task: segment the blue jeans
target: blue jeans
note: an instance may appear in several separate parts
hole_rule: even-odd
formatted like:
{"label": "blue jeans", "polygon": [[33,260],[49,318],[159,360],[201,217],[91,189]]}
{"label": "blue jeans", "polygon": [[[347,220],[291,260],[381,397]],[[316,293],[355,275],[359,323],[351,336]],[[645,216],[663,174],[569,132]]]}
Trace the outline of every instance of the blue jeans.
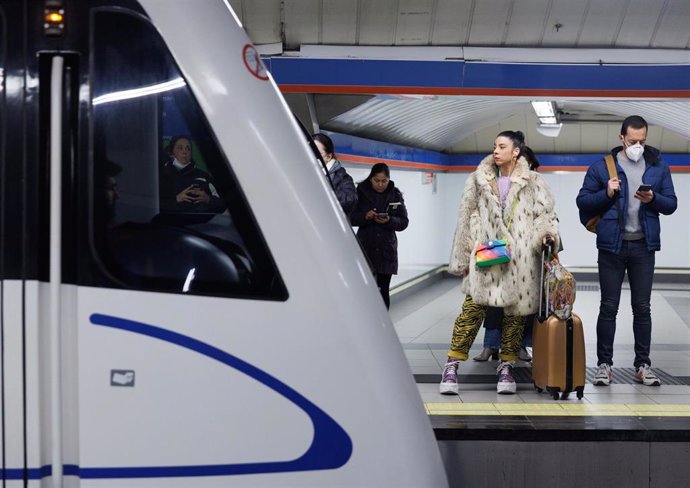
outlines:
{"label": "blue jeans", "polygon": [[[485,331],[483,345],[484,348],[490,348],[498,351],[500,348],[501,328],[486,328]],[[523,334],[522,347],[532,347],[532,326],[535,315],[528,315],[525,321],[525,328]]]}
{"label": "blue jeans", "polygon": [[600,250],[598,256],[598,265],[601,299],[597,327],[597,347],[598,365],[605,364],[613,365],[613,346],[616,327],[616,318],[619,307],[623,279],[627,270],[630,287],[632,308],[635,358],[633,364],[635,368],[643,364],[652,365],[649,358],[651,339],[651,308],[650,303],[655,262],[655,251],[647,251],[645,239],[633,241],[624,241],[620,254]]}

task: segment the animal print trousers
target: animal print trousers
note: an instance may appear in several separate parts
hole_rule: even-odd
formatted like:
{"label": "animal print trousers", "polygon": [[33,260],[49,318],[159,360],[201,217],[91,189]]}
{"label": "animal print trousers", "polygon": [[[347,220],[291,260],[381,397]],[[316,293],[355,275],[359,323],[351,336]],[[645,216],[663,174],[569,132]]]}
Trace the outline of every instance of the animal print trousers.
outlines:
{"label": "animal print trousers", "polygon": [[[461,313],[455,320],[450,349],[448,353],[448,357],[464,361],[468,359],[469,350],[473,343],[485,317],[487,306],[476,304],[468,294],[463,304]],[[503,319],[501,336],[500,357],[501,361],[513,361],[518,359],[522,342],[525,320],[524,316],[506,314]]]}

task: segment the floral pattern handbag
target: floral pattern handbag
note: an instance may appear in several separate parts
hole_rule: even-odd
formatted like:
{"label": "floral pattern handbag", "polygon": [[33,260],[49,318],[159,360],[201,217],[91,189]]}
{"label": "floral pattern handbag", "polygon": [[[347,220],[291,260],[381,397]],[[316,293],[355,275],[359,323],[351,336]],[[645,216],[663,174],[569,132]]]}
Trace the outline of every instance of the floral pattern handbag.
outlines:
{"label": "floral pattern handbag", "polygon": [[576,283],[574,277],[559,261],[557,257],[553,256],[549,260],[544,262],[544,282],[543,284],[548,302],[547,310],[549,310],[560,319],[566,320],[571,317],[576,293]]}

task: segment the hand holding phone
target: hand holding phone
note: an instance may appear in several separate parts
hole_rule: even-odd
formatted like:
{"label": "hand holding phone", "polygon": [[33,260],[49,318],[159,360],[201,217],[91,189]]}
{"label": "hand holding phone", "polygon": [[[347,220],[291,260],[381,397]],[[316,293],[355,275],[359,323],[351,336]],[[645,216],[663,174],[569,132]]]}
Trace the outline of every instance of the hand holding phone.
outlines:
{"label": "hand holding phone", "polygon": [[376,213],[376,216],[382,218],[386,218],[388,217],[388,213]]}
{"label": "hand holding phone", "polygon": [[647,192],[652,191],[652,186],[648,184],[641,184],[637,190],[639,192]]}

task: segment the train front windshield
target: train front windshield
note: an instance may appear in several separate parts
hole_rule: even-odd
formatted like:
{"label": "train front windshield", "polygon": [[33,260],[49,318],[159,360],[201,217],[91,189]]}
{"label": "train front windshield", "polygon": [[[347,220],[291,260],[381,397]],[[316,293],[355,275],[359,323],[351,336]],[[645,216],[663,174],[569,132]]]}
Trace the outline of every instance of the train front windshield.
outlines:
{"label": "train front windshield", "polygon": [[113,285],[145,290],[276,299],[285,299],[286,292],[250,209],[212,132],[171,55],[155,30],[147,21],[125,13],[104,11],[94,15],[92,70],[93,74],[92,91],[94,138],[94,211],[93,242]]}

